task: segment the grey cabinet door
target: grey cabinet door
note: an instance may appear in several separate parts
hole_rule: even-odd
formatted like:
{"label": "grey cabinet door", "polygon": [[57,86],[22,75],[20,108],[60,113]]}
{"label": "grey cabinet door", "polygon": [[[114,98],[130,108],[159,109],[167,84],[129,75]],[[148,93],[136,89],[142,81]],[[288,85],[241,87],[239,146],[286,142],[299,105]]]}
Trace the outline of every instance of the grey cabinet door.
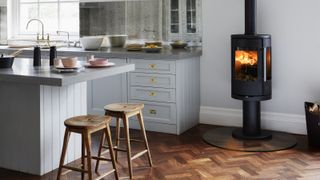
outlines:
{"label": "grey cabinet door", "polygon": [[[100,115],[104,114],[104,106],[108,104],[113,103],[127,102],[127,95],[128,91],[127,84],[127,73],[123,74],[117,75],[116,76],[112,76],[100,79],[98,79],[88,82],[88,113],[93,114],[100,114]],[[121,63],[122,64],[127,62],[126,59],[110,59],[109,61],[113,62],[117,64]]]}

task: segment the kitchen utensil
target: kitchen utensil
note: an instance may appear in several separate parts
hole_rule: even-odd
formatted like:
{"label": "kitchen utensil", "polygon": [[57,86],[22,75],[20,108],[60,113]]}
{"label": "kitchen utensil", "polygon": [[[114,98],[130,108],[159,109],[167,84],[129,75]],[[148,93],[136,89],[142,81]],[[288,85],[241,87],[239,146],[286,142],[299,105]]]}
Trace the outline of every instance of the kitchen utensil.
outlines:
{"label": "kitchen utensil", "polygon": [[96,36],[86,36],[88,37],[84,37],[80,38],[80,41],[82,45],[82,49],[83,48],[86,50],[95,50],[100,48],[103,41],[104,37]]}
{"label": "kitchen utensil", "polygon": [[126,43],[127,37],[129,36],[125,35],[109,35],[108,38],[109,38],[110,46],[113,47],[124,47],[124,46]]}

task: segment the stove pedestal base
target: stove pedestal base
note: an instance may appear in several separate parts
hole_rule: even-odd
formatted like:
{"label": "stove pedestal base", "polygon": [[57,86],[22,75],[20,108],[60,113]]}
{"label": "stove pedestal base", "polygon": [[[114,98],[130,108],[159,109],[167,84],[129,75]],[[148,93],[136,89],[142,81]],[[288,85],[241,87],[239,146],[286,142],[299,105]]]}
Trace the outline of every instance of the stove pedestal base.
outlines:
{"label": "stove pedestal base", "polygon": [[272,133],[269,131],[262,130],[257,134],[253,136],[249,136],[244,133],[243,128],[239,128],[235,129],[232,133],[232,135],[234,138],[246,140],[261,140],[268,139],[272,138]]}
{"label": "stove pedestal base", "polygon": [[235,139],[232,135],[236,128],[222,127],[221,128],[217,128],[210,130],[203,135],[203,140],[209,144],[221,148],[231,150],[241,151],[248,152],[266,152],[283,150],[288,149],[294,147],[297,143],[296,138],[292,135],[286,133],[271,131],[266,131],[271,134],[272,134],[272,138],[255,140],[248,140],[236,138]]}

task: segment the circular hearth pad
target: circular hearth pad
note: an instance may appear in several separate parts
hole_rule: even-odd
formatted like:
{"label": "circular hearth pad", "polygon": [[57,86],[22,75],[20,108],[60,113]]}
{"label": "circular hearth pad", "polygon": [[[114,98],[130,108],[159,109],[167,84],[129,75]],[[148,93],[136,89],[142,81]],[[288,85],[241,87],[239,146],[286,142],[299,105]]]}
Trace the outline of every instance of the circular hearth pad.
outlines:
{"label": "circular hearth pad", "polygon": [[297,143],[296,138],[292,135],[285,133],[270,131],[272,134],[272,138],[264,140],[243,140],[237,139],[232,137],[232,132],[237,128],[222,127],[224,128],[217,128],[210,130],[203,135],[204,141],[211,145],[219,147],[224,149],[240,151],[251,152],[266,152],[283,150],[288,149],[294,147]]}

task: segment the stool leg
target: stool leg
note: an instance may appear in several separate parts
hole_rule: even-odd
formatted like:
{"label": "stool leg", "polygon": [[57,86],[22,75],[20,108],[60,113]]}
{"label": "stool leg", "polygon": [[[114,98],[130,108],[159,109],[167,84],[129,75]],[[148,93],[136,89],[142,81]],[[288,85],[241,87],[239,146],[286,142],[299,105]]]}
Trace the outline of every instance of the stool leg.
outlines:
{"label": "stool leg", "polygon": [[61,155],[59,167],[57,176],[57,180],[60,180],[60,178],[62,171],[62,166],[63,168],[66,153],[69,139],[70,137],[70,133],[68,129],[69,128],[66,128],[64,136],[64,140],[62,149],[62,153]]}
{"label": "stool leg", "polygon": [[125,114],[124,116],[123,121],[125,131],[125,135],[127,150],[128,167],[129,171],[129,176],[131,180],[133,176],[132,166],[131,155],[130,135],[129,129],[128,118]]}
{"label": "stool leg", "polygon": [[92,176],[91,161],[91,136],[88,131],[85,131],[83,134],[85,138],[85,143],[87,154],[87,168],[89,179],[90,180],[94,179],[93,178]]}
{"label": "stool leg", "polygon": [[[115,140],[116,144],[116,147],[119,148],[120,144],[120,118],[117,118],[116,121],[116,136]],[[115,159],[118,163],[118,151],[115,151]]]}
{"label": "stool leg", "polygon": [[118,172],[115,160],[115,156],[113,146],[111,137],[111,133],[109,125],[109,123],[106,128],[106,136],[108,143],[110,155],[113,167],[115,171],[114,173],[116,180],[118,180],[119,179]]}
{"label": "stool leg", "polygon": [[[103,132],[102,136],[101,136],[99,148],[98,153],[98,157],[102,156],[101,155],[101,152],[103,147],[102,147],[104,144],[105,140],[105,136],[106,136],[105,132]],[[100,160],[98,158],[96,162],[95,172],[97,173],[98,172]]]}
{"label": "stool leg", "polygon": [[145,129],[144,122],[141,110],[137,115],[139,122],[141,130],[142,135],[144,139],[145,148],[147,149],[149,164],[151,168],[153,166],[152,161],[151,155],[149,147],[147,138]]}
{"label": "stool leg", "polygon": [[[81,161],[82,169],[85,169],[85,148],[84,137],[81,133],[82,142],[81,143]],[[84,178],[84,172],[81,172],[81,179],[83,180]]]}

